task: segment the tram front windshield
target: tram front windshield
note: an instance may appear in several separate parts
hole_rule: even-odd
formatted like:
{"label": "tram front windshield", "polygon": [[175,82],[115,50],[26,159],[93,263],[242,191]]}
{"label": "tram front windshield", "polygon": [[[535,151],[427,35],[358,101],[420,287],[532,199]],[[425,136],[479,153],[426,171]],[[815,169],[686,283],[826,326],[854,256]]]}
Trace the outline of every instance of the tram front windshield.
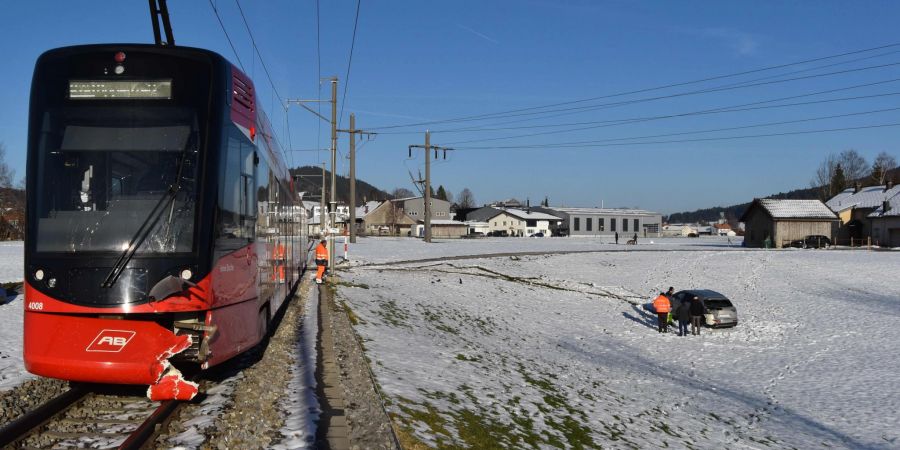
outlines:
{"label": "tram front windshield", "polygon": [[[196,184],[199,144],[196,112],[190,107],[127,102],[131,105],[66,105],[48,109],[43,114],[38,147],[37,172],[36,251],[41,252],[121,252],[127,249],[141,227],[157,221],[136,253],[142,254],[191,252],[193,248],[197,188]],[[155,218],[149,216],[160,203],[162,207]]]}

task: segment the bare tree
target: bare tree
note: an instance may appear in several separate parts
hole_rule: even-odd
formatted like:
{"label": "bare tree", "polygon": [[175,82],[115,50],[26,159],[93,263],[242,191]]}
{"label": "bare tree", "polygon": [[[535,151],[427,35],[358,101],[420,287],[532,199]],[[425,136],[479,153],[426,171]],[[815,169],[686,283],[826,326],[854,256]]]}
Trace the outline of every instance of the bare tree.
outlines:
{"label": "bare tree", "polygon": [[869,166],[865,159],[855,150],[849,149],[842,152],[838,155],[833,154],[829,154],[826,158],[820,165],[811,181],[811,187],[821,188],[823,198],[830,198],[840,192],[844,187],[832,185],[832,182],[835,178],[836,167],[840,166],[843,173],[843,178],[850,184],[865,179],[869,174]]}
{"label": "bare tree", "polygon": [[386,221],[390,228],[391,235],[397,235],[399,231],[398,226],[404,214],[403,208],[397,203],[389,200],[387,205],[388,209],[386,212]]}
{"label": "bare tree", "polygon": [[12,187],[14,179],[15,171],[9,167],[9,166],[6,162],[6,147],[4,143],[0,142],[0,187],[8,188]]}
{"label": "bare tree", "polygon": [[884,185],[887,180],[887,173],[897,167],[897,161],[893,156],[888,154],[885,152],[881,152],[876,157],[872,166],[872,181],[878,185]]}
{"label": "bare tree", "polygon": [[838,161],[843,169],[845,178],[850,182],[855,182],[863,179],[870,173],[870,167],[866,160],[855,150],[849,149],[840,153],[838,157]]}
{"label": "bare tree", "polygon": [[830,196],[830,182],[833,177],[835,169],[838,163],[837,158],[834,154],[829,154],[817,169],[810,183],[813,188],[822,188],[823,194],[825,197]]}
{"label": "bare tree", "polygon": [[457,200],[457,205],[461,208],[472,208],[476,206],[476,203],[474,195],[468,188],[464,188],[459,194]]}
{"label": "bare tree", "polygon": [[408,189],[398,187],[391,192],[391,196],[396,199],[401,198],[407,198],[415,196],[413,192]]}
{"label": "bare tree", "polygon": [[454,195],[448,190],[445,192],[446,196],[446,200],[452,204],[454,201]]}

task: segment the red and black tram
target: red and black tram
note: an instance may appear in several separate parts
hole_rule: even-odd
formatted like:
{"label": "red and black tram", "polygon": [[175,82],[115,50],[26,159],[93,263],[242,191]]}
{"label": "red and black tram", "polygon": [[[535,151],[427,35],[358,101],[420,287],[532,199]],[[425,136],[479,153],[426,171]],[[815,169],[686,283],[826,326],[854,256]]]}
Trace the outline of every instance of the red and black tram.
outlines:
{"label": "red and black tram", "polygon": [[85,382],[151,385],[148,394],[152,399],[192,398],[197,386],[184,380],[176,367],[192,365],[204,368],[221,363],[254,346],[266,335],[268,323],[291,293],[306,258],[306,220],[268,120],[258,107],[252,80],[218,54],[201,49],[127,44],[75,46],[48,51],[38,59],[32,84],[27,157],[27,235],[25,243],[25,286],[24,357],[27,370],[40,376]]}

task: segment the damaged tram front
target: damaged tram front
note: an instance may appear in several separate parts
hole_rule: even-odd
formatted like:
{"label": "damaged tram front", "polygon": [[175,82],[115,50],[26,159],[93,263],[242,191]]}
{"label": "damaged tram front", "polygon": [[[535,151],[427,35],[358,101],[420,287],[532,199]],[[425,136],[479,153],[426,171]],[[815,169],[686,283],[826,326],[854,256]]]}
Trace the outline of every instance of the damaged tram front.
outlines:
{"label": "damaged tram front", "polygon": [[28,231],[25,246],[25,322],[24,355],[26,368],[34,374],[73,381],[151,385],[147,395],[154,399],[188,399],[197,393],[196,385],[184,379],[176,366],[202,369],[222,362],[254,346],[266,335],[270,321],[291,292],[305,257],[305,215],[290,215],[299,202],[265,116],[257,110],[253,82],[221,56],[205,50],[144,45],[92,45],[51,50],[38,59],[32,85],[29,124],[27,192]]}

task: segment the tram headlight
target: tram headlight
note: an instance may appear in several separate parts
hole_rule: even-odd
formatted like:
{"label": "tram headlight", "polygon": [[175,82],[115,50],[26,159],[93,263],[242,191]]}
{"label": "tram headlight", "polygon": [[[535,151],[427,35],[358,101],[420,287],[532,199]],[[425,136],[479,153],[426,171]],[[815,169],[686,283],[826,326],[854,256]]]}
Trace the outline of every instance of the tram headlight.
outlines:
{"label": "tram headlight", "polygon": [[56,278],[50,278],[47,283],[48,287],[53,288],[56,286]]}
{"label": "tram headlight", "polygon": [[120,75],[124,73],[125,71],[125,69],[123,65],[119,64],[115,66],[114,70],[115,74]]}
{"label": "tram headlight", "polygon": [[42,281],[44,278],[45,274],[43,270],[41,269],[37,269],[34,273],[34,279],[38,281]]}
{"label": "tram headlight", "polygon": [[182,279],[186,280],[190,280],[192,276],[193,275],[191,270],[189,269],[185,269],[181,271],[180,275]]}

